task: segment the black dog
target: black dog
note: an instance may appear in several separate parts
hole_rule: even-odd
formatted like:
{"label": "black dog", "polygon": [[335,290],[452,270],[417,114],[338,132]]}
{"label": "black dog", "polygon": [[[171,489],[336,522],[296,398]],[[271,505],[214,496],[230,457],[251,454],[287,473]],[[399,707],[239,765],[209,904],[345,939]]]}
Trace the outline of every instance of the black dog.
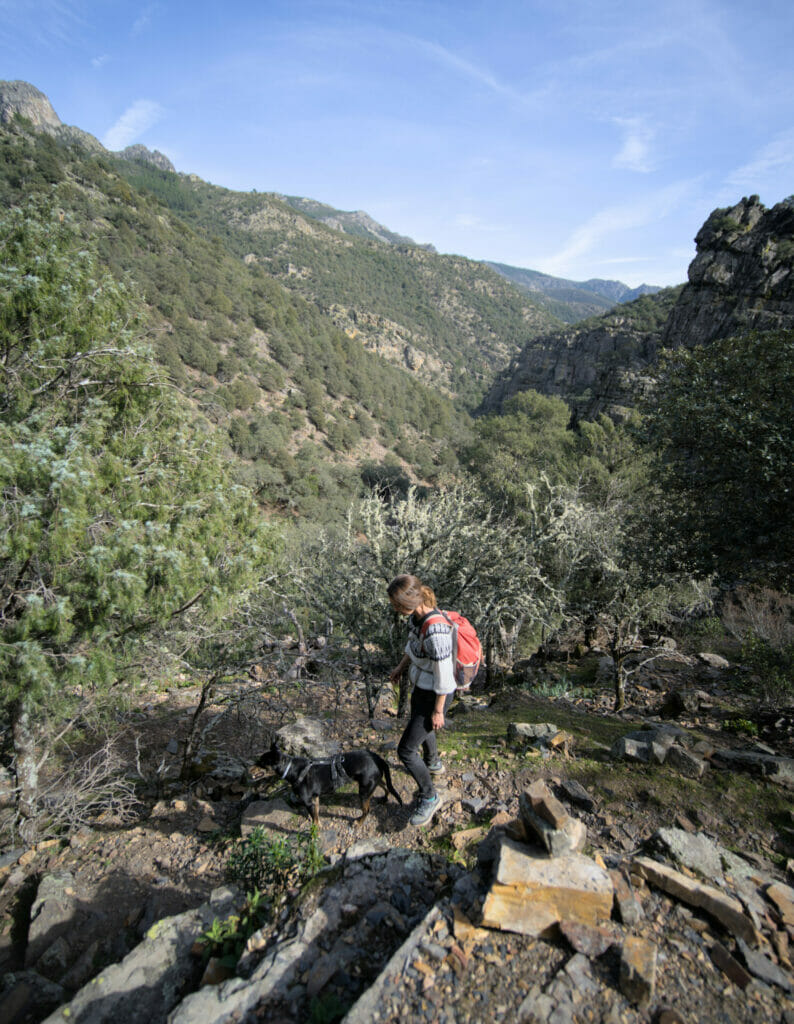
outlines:
{"label": "black dog", "polygon": [[362,812],[359,822],[363,821],[369,813],[372,794],[378,785],[383,786],[386,802],[390,792],[401,805],[403,800],[392,784],[389,766],[381,756],[369,750],[359,750],[335,755],[329,758],[313,760],[301,757],[290,756],[280,750],[274,741],[268,751],[260,757],[257,763],[260,767],[272,767],[290,784],[295,795],[305,806],[311,815],[314,824],[319,824],[319,795],[332,792],[349,781],[357,781]]}

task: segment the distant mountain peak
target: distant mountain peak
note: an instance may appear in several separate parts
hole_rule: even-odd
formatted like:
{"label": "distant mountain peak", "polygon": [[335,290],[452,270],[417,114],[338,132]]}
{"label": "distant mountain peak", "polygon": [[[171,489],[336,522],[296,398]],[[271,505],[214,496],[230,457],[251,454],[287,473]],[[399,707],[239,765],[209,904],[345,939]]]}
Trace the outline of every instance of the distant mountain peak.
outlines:
{"label": "distant mountain peak", "polygon": [[406,245],[423,249],[432,252],[436,252],[435,247],[430,244],[417,243],[412,238],[395,233],[376,221],[364,211],[343,211],[315,200],[302,197],[277,194],[278,198],[293,208],[335,230],[360,237],[373,239],[389,245]]}
{"label": "distant mountain peak", "polygon": [[161,170],[176,173],[176,169],[170,160],[163,153],[158,150],[150,150],[145,146],[141,144],[131,145],[120,151],[118,155],[127,160],[136,162],[149,164],[154,166]]}
{"label": "distant mountain peak", "polygon": [[533,296],[543,296],[543,301],[551,312],[566,322],[572,323],[610,309],[617,304],[625,304],[643,295],[653,295],[660,291],[659,287],[645,284],[632,288],[620,281],[596,279],[581,282],[560,278],[538,271],[492,262],[488,264],[501,275],[511,281],[522,291]]}
{"label": "distant mountain peak", "polygon": [[54,130],[62,127],[62,123],[53,108],[47,96],[33,85],[23,81],[0,81],[0,123],[6,124],[11,122],[16,115],[26,118],[38,130]]}

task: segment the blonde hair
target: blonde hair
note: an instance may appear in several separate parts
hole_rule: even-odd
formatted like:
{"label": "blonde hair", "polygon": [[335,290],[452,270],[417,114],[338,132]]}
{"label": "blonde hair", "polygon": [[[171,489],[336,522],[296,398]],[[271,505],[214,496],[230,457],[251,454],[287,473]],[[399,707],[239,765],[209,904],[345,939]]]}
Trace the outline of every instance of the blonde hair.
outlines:
{"label": "blonde hair", "polygon": [[435,607],[437,603],[435,594],[431,588],[424,585],[418,577],[408,574],[403,574],[394,578],[387,587],[387,595],[395,600],[406,609],[413,610],[420,605]]}

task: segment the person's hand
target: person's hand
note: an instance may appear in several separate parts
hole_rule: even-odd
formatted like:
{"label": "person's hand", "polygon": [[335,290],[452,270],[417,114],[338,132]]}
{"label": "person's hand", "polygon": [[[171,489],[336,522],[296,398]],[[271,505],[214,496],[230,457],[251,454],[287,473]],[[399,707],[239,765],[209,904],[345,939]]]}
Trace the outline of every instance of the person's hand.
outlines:
{"label": "person's hand", "polygon": [[433,730],[439,730],[443,728],[445,723],[444,715],[443,711],[433,711],[431,718],[431,723]]}
{"label": "person's hand", "polygon": [[398,685],[401,678],[403,674],[403,670],[398,666],[390,674],[389,678],[392,685]]}

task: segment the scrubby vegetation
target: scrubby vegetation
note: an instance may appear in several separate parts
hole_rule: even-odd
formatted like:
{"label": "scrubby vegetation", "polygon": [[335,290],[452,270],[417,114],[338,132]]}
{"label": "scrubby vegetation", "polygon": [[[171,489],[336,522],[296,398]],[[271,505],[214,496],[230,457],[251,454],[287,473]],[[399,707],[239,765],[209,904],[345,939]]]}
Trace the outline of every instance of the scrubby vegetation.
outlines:
{"label": "scrubby vegetation", "polygon": [[[525,391],[499,413],[474,420],[469,411],[498,355],[517,351],[535,314],[509,285],[470,264],[421,249],[335,235],[273,197],[240,194],[52,141],[19,122],[2,133],[2,294],[0,298],[0,654],[3,757],[15,777],[10,829],[29,840],[62,827],[39,776],[71,730],[86,735],[146,677],[151,682],[181,673],[202,685],[192,730],[211,690],[240,693],[243,674],[269,658],[273,706],[282,676],[320,673],[330,689],[360,684],[372,715],[403,635],[385,600],[385,585],[399,571],[413,571],[474,621],[484,640],[490,679],[537,649],[594,644],[612,656],[615,707],[624,706],[631,654],[641,645],[651,657],[662,633],[708,628],[716,641],[730,635],[749,671],[744,680],[760,701],[786,702],[792,693],[791,374],[792,332],[749,335],[667,355],[646,404],[623,422],[577,420],[562,400]],[[452,387],[434,388],[379,356],[328,315],[343,294],[347,308],[370,307],[431,343],[424,354],[450,367]],[[634,321],[656,331],[672,298],[664,295],[635,302]],[[455,327],[463,296],[473,336],[463,345]],[[322,637],[316,658],[305,638]]]}

